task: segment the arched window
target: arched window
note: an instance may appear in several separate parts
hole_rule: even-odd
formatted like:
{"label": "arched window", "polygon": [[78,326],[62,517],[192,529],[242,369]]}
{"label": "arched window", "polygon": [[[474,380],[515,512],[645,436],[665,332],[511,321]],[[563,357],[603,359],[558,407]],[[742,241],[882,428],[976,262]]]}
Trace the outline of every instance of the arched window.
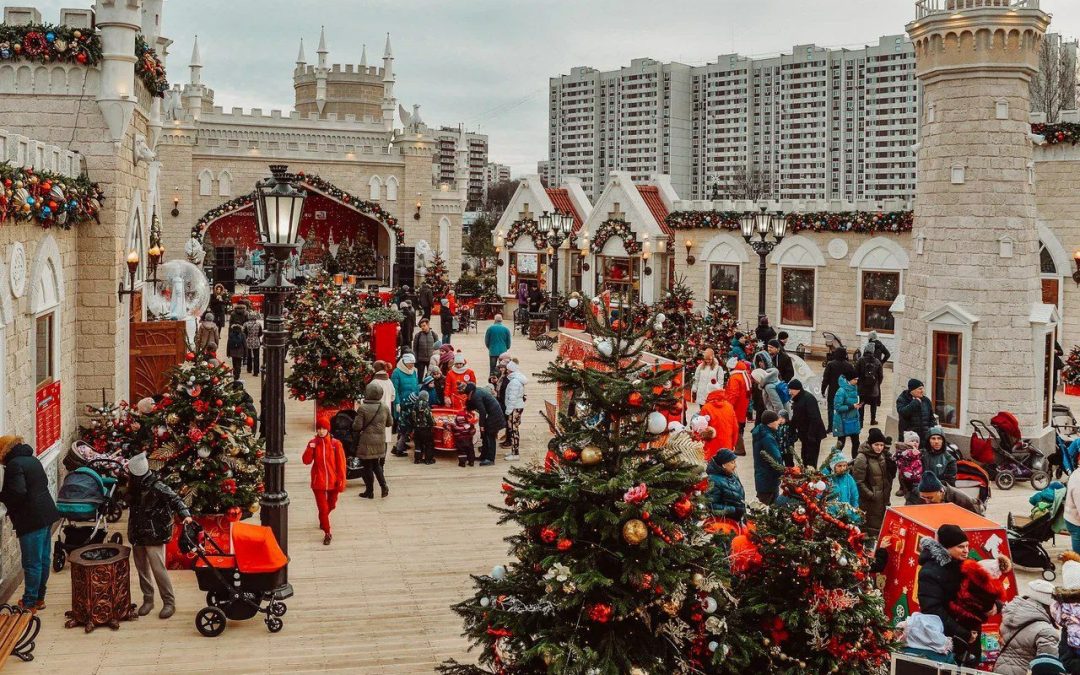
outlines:
{"label": "arched window", "polygon": [[212,195],[213,173],[208,169],[204,169],[198,174],[199,186],[199,192],[200,196],[208,196]]}
{"label": "arched window", "polygon": [[909,266],[909,258],[906,251],[892,239],[885,237],[874,237],[863,244],[852,256],[850,267],[858,269],[858,321],[859,331],[864,333],[872,331],[892,335],[895,331],[895,319],[890,309],[893,303],[902,292],[902,274]]}
{"label": "arched window", "polygon": [[[48,395],[60,382],[61,375],[59,347],[62,321],[61,313],[64,290],[62,261],[57,243],[51,235],[47,235],[38,246],[30,276],[30,301],[28,307],[33,323],[31,338],[35,389],[38,395]],[[59,448],[59,441],[48,447],[36,447],[39,456]]]}
{"label": "arched window", "polygon": [[705,263],[705,283],[706,293],[710,302],[722,301],[734,319],[738,319],[740,313],[741,265],[749,261],[744,243],[729,234],[720,234],[702,246],[702,259]]}
{"label": "arched window", "polygon": [[1037,232],[1039,239],[1039,260],[1042,295],[1042,303],[1056,306],[1060,313],[1062,305],[1062,278],[1069,275],[1072,264],[1071,256],[1067,253],[1054,232],[1041,222],[1037,222]]}
{"label": "arched window", "polygon": [[386,197],[387,201],[396,201],[398,194],[398,180],[394,175],[387,178],[386,187]]}
{"label": "arched window", "polygon": [[227,170],[222,170],[219,174],[218,178],[219,184],[219,196],[231,196],[232,191],[231,183],[232,179],[231,173]]}
{"label": "arched window", "polygon": [[817,245],[807,237],[796,235],[787,238],[774,250],[770,262],[778,266],[778,284],[781,291],[778,295],[780,326],[794,328],[814,328],[816,320],[816,288],[817,268],[825,266],[825,258]]}
{"label": "arched window", "polygon": [[369,182],[369,188],[370,192],[369,197],[372,200],[379,200],[381,197],[382,182],[379,176],[372,176]]}

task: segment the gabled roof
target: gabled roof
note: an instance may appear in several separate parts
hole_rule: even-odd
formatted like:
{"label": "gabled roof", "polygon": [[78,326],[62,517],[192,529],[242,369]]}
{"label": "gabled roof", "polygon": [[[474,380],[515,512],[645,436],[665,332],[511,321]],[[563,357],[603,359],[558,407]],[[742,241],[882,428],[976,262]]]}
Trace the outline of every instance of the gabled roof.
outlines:
{"label": "gabled roof", "polygon": [[573,232],[579,231],[583,224],[583,219],[574,206],[567,189],[563,188],[546,188],[546,192],[555,210],[573,215],[574,221]]}
{"label": "gabled roof", "polygon": [[638,191],[642,197],[661,230],[666,234],[673,235],[673,230],[666,224],[666,219],[668,211],[660,195],[658,187],[651,185],[636,185]]}

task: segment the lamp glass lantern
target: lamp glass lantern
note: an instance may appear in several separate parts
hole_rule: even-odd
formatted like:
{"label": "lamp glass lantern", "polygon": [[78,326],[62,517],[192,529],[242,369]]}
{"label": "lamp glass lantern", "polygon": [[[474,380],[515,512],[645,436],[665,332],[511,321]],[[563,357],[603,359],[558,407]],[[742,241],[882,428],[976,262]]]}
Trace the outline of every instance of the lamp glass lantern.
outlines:
{"label": "lamp glass lantern", "polygon": [[772,217],[768,214],[766,206],[762,206],[759,212],[755,214],[756,232],[762,238],[768,235],[771,225]]}
{"label": "lamp glass lantern", "polygon": [[552,230],[552,216],[545,210],[539,217],[537,223],[537,228],[539,232],[546,235],[548,233]]}
{"label": "lamp glass lantern", "polygon": [[748,242],[752,238],[756,221],[755,213],[751,212],[745,212],[740,219],[740,224],[742,235]]}
{"label": "lamp glass lantern", "polygon": [[573,228],[574,220],[572,215],[567,213],[561,213],[556,212],[556,216],[559,220],[559,231],[564,235],[570,234]]}
{"label": "lamp glass lantern", "polygon": [[777,211],[772,216],[772,228],[773,234],[777,242],[781,241],[786,236],[787,223],[787,219],[784,213]]}
{"label": "lamp glass lantern", "polygon": [[294,246],[298,235],[298,229],[307,195],[305,191],[296,188],[285,178],[283,170],[274,172],[274,177],[257,185],[256,195],[257,213],[261,237],[264,244]]}

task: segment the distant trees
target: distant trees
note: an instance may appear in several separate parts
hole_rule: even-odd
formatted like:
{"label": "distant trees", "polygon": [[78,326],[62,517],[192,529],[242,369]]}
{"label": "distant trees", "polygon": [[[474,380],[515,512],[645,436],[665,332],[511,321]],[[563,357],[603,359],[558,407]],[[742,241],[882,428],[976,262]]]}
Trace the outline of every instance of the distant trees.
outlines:
{"label": "distant trees", "polygon": [[739,166],[730,176],[715,179],[712,185],[710,198],[714,200],[724,199],[757,201],[772,198],[772,177],[769,170]]}
{"label": "distant trees", "polygon": [[1030,87],[1032,111],[1045,113],[1047,122],[1057,122],[1062,110],[1076,109],[1077,105],[1077,42],[1065,42],[1060,35],[1049,35],[1043,40],[1039,60],[1039,72],[1031,81]]}

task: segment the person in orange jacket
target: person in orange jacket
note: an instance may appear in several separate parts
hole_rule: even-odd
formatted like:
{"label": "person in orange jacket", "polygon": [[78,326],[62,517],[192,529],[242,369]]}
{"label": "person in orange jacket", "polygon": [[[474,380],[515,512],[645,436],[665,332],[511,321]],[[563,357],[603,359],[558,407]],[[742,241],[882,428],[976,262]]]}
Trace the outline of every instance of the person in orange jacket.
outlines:
{"label": "person in orange jacket", "polygon": [[319,418],[316,435],[307,445],[302,456],[303,465],[311,464],[311,484],[318,510],[320,528],[324,533],[324,545],[329,545],[332,539],[329,516],[336,506],[339,494],[344,491],[346,482],[346,460],[343,446],[340,441],[329,435],[329,420]]}
{"label": "person in orange jacket", "polygon": [[444,404],[456,410],[464,410],[467,398],[465,394],[458,391],[458,383],[477,383],[476,375],[472,369],[468,368],[466,359],[463,353],[457,352],[454,357],[453,365],[446,374],[444,389]]}
{"label": "person in orange jacket", "polygon": [[715,436],[706,442],[704,448],[704,456],[706,463],[722,448],[735,449],[739,436],[739,425],[734,408],[729,401],[726,390],[716,390],[709,394],[699,414],[709,418],[709,427],[715,431]]}
{"label": "person in orange jacket", "polygon": [[727,363],[729,375],[725,390],[728,402],[732,405],[739,426],[738,433],[739,444],[733,447],[737,455],[746,455],[742,442],[751,395],[750,364],[733,357]]}

